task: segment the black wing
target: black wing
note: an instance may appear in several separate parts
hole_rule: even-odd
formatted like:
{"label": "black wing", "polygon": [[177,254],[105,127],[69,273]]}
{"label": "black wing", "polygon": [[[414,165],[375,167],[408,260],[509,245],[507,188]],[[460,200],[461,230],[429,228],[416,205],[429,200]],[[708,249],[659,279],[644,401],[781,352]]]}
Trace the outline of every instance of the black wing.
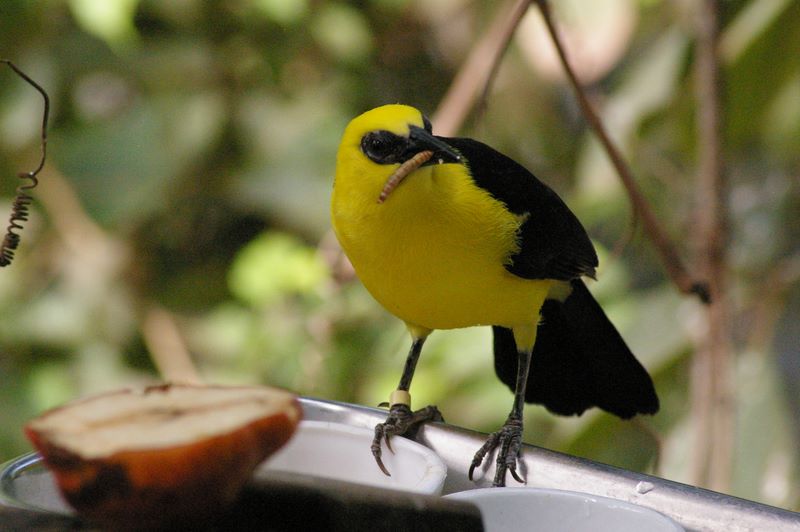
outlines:
{"label": "black wing", "polygon": [[547,279],[568,280],[585,275],[593,277],[598,263],[597,255],[583,226],[556,193],[515,161],[480,142],[465,138],[441,138],[458,150],[465,159],[476,184],[487,191],[496,199],[504,203],[511,212],[526,218],[519,230],[520,251],[511,257],[506,269],[513,274],[526,279]]}

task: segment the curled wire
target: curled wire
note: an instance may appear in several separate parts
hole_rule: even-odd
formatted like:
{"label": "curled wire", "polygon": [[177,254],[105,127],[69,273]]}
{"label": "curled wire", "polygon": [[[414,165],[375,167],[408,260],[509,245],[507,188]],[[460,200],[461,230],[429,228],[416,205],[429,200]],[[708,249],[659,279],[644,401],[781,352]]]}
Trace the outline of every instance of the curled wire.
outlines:
{"label": "curled wire", "polygon": [[11,264],[21,239],[22,222],[28,221],[30,205],[34,199],[28,192],[38,185],[38,174],[43,168],[46,160],[47,130],[50,103],[48,94],[42,87],[20,70],[10,60],[0,59],[0,63],[4,63],[41,94],[44,102],[43,116],[41,128],[41,157],[38,166],[32,171],[19,173],[16,177],[28,181],[17,187],[7,228],[0,250],[0,268]]}

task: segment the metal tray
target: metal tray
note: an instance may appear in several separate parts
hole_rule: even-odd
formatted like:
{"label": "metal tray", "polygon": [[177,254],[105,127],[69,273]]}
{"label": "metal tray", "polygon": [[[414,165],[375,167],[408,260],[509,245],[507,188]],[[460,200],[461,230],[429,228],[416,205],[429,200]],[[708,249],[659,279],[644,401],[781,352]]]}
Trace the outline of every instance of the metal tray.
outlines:
{"label": "metal tray", "polygon": [[[528,486],[578,491],[625,501],[655,510],[672,518],[690,531],[800,531],[800,514],[786,510],[639,473],[629,471],[525,444],[521,468],[526,474]],[[443,494],[489,486],[494,474],[494,465],[490,459],[487,469],[477,472],[480,477],[471,483],[466,475],[473,452],[485,442],[486,435],[445,424],[428,424],[418,432],[417,441],[436,451],[449,468]],[[0,504],[44,512],[71,513],[37,454],[25,455],[3,465],[0,471]],[[370,428],[385,419],[386,411],[324,400],[302,398],[305,419],[336,422]]]}

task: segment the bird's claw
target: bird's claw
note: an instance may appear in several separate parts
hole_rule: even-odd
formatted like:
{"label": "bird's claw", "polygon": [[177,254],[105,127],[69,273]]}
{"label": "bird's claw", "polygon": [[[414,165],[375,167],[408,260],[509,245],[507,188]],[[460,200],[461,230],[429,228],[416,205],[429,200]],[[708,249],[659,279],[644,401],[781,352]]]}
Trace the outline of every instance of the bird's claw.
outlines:
{"label": "bird's claw", "polygon": [[378,424],[375,428],[375,433],[373,441],[371,445],[371,450],[378,466],[386,476],[391,476],[388,470],[383,463],[381,456],[382,453],[380,443],[381,439],[385,439],[391,452],[391,448],[388,443],[389,439],[384,430],[384,424]]}
{"label": "bird's claw", "polygon": [[524,484],[525,480],[517,474],[517,463],[520,457],[522,441],[522,419],[515,416],[509,416],[504,425],[497,431],[491,434],[483,445],[474,455],[468,474],[469,479],[473,480],[474,470],[482,464],[485,457],[497,448],[496,471],[492,486],[497,487],[505,486],[506,471],[510,473],[517,482]]}
{"label": "bird's claw", "polygon": [[392,476],[383,463],[382,456],[381,441],[385,441],[386,445],[390,452],[394,453],[391,444],[391,436],[409,435],[421,424],[428,421],[444,422],[443,417],[436,406],[431,405],[412,413],[410,406],[403,404],[395,404],[390,407],[389,415],[385,422],[376,425],[371,450],[378,466],[385,475]]}

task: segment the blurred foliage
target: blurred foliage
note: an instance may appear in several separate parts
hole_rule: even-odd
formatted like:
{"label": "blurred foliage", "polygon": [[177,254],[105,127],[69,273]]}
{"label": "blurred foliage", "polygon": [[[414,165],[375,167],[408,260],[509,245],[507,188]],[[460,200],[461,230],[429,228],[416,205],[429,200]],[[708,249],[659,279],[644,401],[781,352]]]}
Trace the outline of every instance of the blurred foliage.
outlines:
{"label": "blurred foliage", "polygon": [[[0,52],[48,89],[53,101],[49,159],[15,264],[0,273],[0,460],[28,450],[19,427],[43,409],[83,394],[157,378],[143,324],[150,307],[167,308],[202,373],[210,382],[278,384],[311,396],[375,405],[386,398],[399,377],[409,340],[401,324],[382,310],[356,281],[339,256],[329,231],[328,202],[339,135],[349,118],[380,103],[408,102],[432,114],[473,43],[482,35],[497,6],[490,1],[346,0],[4,0],[0,5]],[[730,243],[731,290],[737,349],[737,420],[734,494],[785,507],[800,509],[800,329],[800,61],[800,2],[724,1],[722,44]],[[601,254],[600,282],[591,287],[656,381],[663,410],[655,417],[628,424],[595,410],[579,418],[556,418],[539,407],[527,408],[526,441],[637,470],[651,471],[660,446],[659,475],[689,482],[687,458],[692,442],[687,387],[692,338],[701,322],[699,303],[679,296],[667,281],[649,243],[639,234],[620,256],[611,253],[630,225],[630,208],[615,175],[579,113],[571,93],[542,43],[541,25],[533,12],[519,29],[482,114],[474,113],[462,134],[483,139],[529,167],[562,194],[585,223]],[[585,24],[580,2],[553,2],[581,48],[575,60],[661,220],[687,253],[696,152],[691,2],[608,0],[591,4],[604,24]],[[413,386],[416,404],[437,403],[449,422],[483,431],[495,430],[510,408],[511,394],[492,374],[489,330],[474,329],[434,333],[424,351]],[[0,213],[5,220],[17,184],[14,176],[36,162],[41,104],[37,94],[7,71],[0,78]]]}

